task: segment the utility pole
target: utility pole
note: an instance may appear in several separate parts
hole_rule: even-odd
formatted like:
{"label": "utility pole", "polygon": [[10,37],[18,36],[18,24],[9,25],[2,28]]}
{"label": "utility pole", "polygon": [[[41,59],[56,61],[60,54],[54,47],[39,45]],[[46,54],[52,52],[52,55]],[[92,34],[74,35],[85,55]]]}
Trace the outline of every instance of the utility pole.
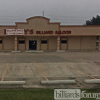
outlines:
{"label": "utility pole", "polygon": [[43,18],[44,16],[44,10],[43,12]]}

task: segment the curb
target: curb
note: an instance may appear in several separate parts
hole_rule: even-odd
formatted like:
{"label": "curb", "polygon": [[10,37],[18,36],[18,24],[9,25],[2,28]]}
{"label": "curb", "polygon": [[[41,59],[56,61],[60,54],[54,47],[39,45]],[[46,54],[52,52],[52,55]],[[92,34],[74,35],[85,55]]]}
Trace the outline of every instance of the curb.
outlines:
{"label": "curb", "polygon": [[22,51],[20,51],[13,51],[11,52],[18,53]]}
{"label": "curb", "polygon": [[34,51],[24,51],[28,53],[35,52],[45,52],[43,51],[36,51],[32,50]]}
{"label": "curb", "polygon": [[58,50],[55,52],[65,52],[65,50]]}
{"label": "curb", "polygon": [[0,85],[8,85],[12,84],[15,85],[24,85],[25,83],[25,81],[0,81]]}
{"label": "curb", "polygon": [[84,82],[87,83],[100,83],[100,79],[85,79]]}
{"label": "curb", "polygon": [[74,80],[49,80],[47,81],[41,81],[41,84],[52,84],[50,85],[55,84],[75,84],[77,82]]}

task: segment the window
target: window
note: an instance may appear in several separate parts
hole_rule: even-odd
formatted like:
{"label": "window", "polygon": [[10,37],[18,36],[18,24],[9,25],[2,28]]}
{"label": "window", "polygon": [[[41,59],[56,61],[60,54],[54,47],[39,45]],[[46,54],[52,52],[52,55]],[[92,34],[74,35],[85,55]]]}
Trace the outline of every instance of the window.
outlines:
{"label": "window", "polygon": [[43,40],[42,39],[41,44],[47,44],[47,40]]}
{"label": "window", "polygon": [[0,44],[2,44],[2,40],[0,40]]}
{"label": "window", "polygon": [[96,42],[96,46],[100,45],[98,44],[100,43]]}
{"label": "window", "polygon": [[66,44],[67,42],[67,40],[61,40],[62,45],[63,44]]}
{"label": "window", "polygon": [[99,36],[98,37],[97,35],[96,40],[99,40]]}
{"label": "window", "polygon": [[97,36],[96,39],[96,49],[98,49],[99,45],[99,36]]}
{"label": "window", "polygon": [[25,44],[25,40],[19,40],[19,44]]}

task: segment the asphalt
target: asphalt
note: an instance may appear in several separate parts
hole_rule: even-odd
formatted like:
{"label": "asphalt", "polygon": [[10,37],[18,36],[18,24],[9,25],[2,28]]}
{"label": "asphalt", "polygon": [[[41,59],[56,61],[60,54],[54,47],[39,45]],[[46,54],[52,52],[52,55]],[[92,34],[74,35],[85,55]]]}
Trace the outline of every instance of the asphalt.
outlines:
{"label": "asphalt", "polygon": [[[26,81],[26,84],[21,86],[17,85],[18,86],[12,85],[7,86],[9,85],[3,86],[5,85],[0,85],[0,88],[17,88],[15,87],[24,88],[99,88],[100,84],[88,84],[84,83],[84,80],[87,79],[94,79],[92,78],[100,79],[100,60],[99,62],[100,57],[100,53],[99,51],[97,52],[66,52],[60,53],[52,52],[34,53],[27,53],[23,52],[19,53],[13,53],[9,52],[5,53],[4,52],[0,52],[0,76],[2,79],[2,76],[5,70],[5,68],[7,65],[8,62],[9,64],[8,68],[7,66],[7,71],[5,75],[4,81]],[[48,85],[44,85],[40,84],[40,81],[45,80],[46,80],[46,78],[49,80],[72,80],[72,79],[76,80],[76,84],[66,84]]]}

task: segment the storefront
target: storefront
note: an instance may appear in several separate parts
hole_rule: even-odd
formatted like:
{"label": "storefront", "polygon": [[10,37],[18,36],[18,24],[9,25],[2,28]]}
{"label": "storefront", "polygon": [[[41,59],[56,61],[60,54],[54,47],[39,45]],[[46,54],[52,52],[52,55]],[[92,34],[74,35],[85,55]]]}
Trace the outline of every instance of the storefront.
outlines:
{"label": "storefront", "polygon": [[32,17],[27,19],[26,18],[26,22],[17,22],[16,21],[15,26],[0,26],[0,50],[22,51],[33,50],[69,50],[93,50],[100,49],[99,43],[100,30],[100,26],[67,26],[69,25],[64,26],[60,25],[60,23],[53,22],[55,23],[50,22],[50,19],[43,17]]}

